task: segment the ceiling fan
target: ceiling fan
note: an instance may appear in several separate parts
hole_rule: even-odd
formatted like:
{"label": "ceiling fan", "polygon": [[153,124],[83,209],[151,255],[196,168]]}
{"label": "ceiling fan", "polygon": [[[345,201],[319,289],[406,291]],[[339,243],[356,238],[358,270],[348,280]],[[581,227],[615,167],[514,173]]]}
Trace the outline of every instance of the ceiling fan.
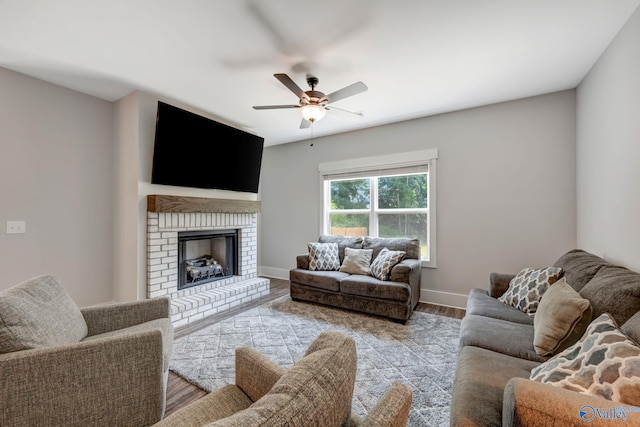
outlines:
{"label": "ceiling fan", "polygon": [[362,116],[362,114],[341,109],[328,105],[336,101],[364,92],[369,88],[362,82],[357,82],[331,93],[327,95],[321,92],[314,90],[320,80],[316,77],[308,74],[306,79],[308,84],[312,89],[308,91],[303,91],[286,73],[273,74],[276,78],[299,98],[299,105],[279,105],[253,106],[255,110],[298,108],[301,109],[302,117],[300,128],[306,128],[310,127],[312,123],[322,119],[325,115],[327,110],[337,110],[356,115]]}

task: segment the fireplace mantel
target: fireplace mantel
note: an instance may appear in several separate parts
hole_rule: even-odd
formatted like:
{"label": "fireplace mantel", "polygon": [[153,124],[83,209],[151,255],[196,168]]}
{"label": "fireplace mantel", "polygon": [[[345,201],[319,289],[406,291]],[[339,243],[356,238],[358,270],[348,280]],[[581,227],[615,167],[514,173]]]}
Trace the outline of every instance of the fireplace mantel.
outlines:
{"label": "fireplace mantel", "polygon": [[165,195],[147,195],[147,212],[154,212],[192,213],[196,212],[213,213],[259,213],[261,210],[261,201],[255,201],[194,197]]}

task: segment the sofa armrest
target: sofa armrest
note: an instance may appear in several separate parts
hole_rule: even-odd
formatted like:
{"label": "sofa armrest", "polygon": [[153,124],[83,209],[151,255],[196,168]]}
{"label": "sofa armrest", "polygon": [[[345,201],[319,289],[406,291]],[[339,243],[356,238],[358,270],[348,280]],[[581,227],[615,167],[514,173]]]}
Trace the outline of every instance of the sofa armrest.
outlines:
{"label": "sofa armrest", "polygon": [[162,418],[165,398],[163,373],[162,334],[158,329],[111,338],[103,338],[66,345],[20,351],[0,355],[0,405],[0,425],[50,426],[54,425],[75,426],[100,425],[150,425]]}
{"label": "sofa armrest", "polygon": [[[592,395],[588,395],[522,378],[513,378],[507,384],[504,391],[503,404],[503,426],[538,426],[543,425],[584,427],[585,425],[601,427],[612,425],[611,414],[614,418],[619,415],[618,421],[624,421],[624,425],[640,426],[640,409]],[[606,411],[607,418],[598,416],[596,410],[600,410],[603,415]]]}
{"label": "sofa armrest", "polygon": [[497,273],[491,272],[489,279],[489,295],[494,298],[497,298],[504,294],[508,288],[510,281],[517,275],[511,274]]}
{"label": "sofa armrest", "polygon": [[236,385],[254,402],[269,392],[274,385],[286,371],[286,369],[278,365],[262,354],[253,348],[244,346],[236,349],[236,357],[235,364],[236,368],[235,379]]}
{"label": "sofa armrest", "polygon": [[309,268],[309,254],[308,253],[306,254],[297,255],[296,257],[296,268],[308,270]]}
{"label": "sofa armrest", "polygon": [[410,388],[403,384],[395,381],[391,386],[368,413],[362,423],[363,426],[372,427],[403,427],[407,424],[412,402],[412,392]]}
{"label": "sofa armrest", "polygon": [[393,267],[390,274],[390,281],[397,282],[408,283],[411,290],[411,309],[416,306],[420,298],[421,286],[420,284],[421,280],[422,267],[421,260],[417,259],[404,259]]}
{"label": "sofa armrest", "polygon": [[170,318],[170,299],[166,297],[160,297],[131,302],[111,304],[105,304],[82,308],[81,310],[88,327],[88,336],[96,335],[144,323],[153,320],[164,318]]}
{"label": "sofa armrest", "polygon": [[404,259],[393,267],[390,273],[390,280],[396,282],[410,283],[419,279],[419,275],[421,270],[421,261],[417,259]]}

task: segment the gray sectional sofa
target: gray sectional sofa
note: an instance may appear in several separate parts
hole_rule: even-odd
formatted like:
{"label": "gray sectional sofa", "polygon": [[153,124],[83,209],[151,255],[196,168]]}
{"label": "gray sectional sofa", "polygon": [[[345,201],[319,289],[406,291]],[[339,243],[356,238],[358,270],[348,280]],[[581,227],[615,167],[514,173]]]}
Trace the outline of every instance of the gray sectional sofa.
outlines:
{"label": "gray sectional sofa", "polygon": [[340,263],[344,261],[346,248],[361,249],[372,249],[372,263],[383,249],[406,252],[404,259],[393,267],[388,280],[381,280],[369,275],[351,274],[340,271],[310,271],[309,266],[309,254],[298,255],[295,269],[290,270],[290,295],[293,300],[313,302],[362,312],[386,317],[404,323],[411,315],[419,300],[421,273],[420,247],[418,239],[400,238],[350,237],[321,235],[318,240],[319,243],[338,243]]}
{"label": "gray sectional sofa", "polygon": [[[538,426],[545,425],[562,426],[613,425],[615,416],[626,425],[640,425],[640,408],[622,410],[623,404],[595,395],[582,393],[529,379],[532,371],[558,353],[542,355],[533,346],[535,329],[543,321],[541,312],[536,312],[534,318],[498,300],[505,293],[514,275],[492,273],[489,282],[489,290],[473,289],[469,294],[466,315],[461,322],[460,345],[453,388],[450,421],[451,426]],[[589,322],[608,312],[623,334],[630,338],[631,345],[640,343],[640,275],[623,267],[613,265],[599,257],[576,248],[561,256],[553,266],[562,268],[563,280],[590,303]],[[635,398],[640,398],[640,376],[631,381]],[[555,309],[554,315],[564,314],[568,309],[568,305]],[[580,345],[580,341],[575,345],[564,352],[576,352],[575,348]],[[609,353],[601,352],[597,358],[608,357]],[[580,340],[581,335],[570,339]],[[546,292],[553,288],[553,283]]]}

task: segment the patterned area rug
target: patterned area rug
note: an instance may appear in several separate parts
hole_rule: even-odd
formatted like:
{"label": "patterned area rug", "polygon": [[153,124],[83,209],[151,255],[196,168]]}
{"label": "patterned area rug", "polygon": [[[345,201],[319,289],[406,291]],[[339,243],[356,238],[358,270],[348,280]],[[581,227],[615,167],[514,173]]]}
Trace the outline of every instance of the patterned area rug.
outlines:
{"label": "patterned area rug", "polygon": [[338,330],[351,335],[356,341],[358,364],[352,411],[361,415],[366,414],[394,381],[401,381],[413,390],[413,402],[408,426],[448,426],[451,395],[459,337],[460,320],[416,311],[405,325],[381,318],[313,304],[292,301],[288,295],[202,329],[175,341],[170,369],[192,383],[208,391],[234,383],[235,348],[244,345],[253,347],[283,367],[289,367],[303,356],[310,343],[323,331]]}

